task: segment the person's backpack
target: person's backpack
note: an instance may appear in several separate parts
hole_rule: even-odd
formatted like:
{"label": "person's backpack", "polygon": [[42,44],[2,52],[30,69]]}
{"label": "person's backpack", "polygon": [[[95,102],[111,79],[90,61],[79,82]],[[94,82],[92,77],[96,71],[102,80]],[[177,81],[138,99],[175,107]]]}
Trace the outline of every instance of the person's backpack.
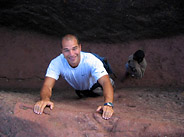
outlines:
{"label": "person's backpack", "polygon": [[109,75],[110,74],[112,74],[116,79],[116,76],[112,70],[110,65],[105,57],[102,57],[97,54],[93,53],[92,53],[94,56],[101,60],[104,66],[104,67]]}

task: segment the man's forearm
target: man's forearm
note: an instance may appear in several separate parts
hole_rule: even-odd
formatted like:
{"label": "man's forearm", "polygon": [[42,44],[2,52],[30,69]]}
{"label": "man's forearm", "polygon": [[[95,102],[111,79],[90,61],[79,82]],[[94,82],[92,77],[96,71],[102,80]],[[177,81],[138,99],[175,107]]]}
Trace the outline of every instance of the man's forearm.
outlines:
{"label": "man's forearm", "polygon": [[110,85],[106,85],[108,86],[104,86],[103,90],[104,94],[104,101],[105,103],[109,102],[113,103],[113,98],[114,94],[113,93],[113,87]]}
{"label": "man's forearm", "polygon": [[105,103],[109,102],[113,103],[113,98],[114,94],[113,91],[114,93],[113,88],[108,75],[104,75],[106,76],[101,77],[98,81],[101,85],[103,88],[104,101]]}
{"label": "man's forearm", "polygon": [[104,101],[105,103],[109,102],[113,103],[113,93],[109,93],[111,92],[104,94]]}
{"label": "man's forearm", "polygon": [[50,89],[46,86],[43,86],[42,91],[41,89],[40,96],[41,100],[50,100],[52,92],[52,89]]}

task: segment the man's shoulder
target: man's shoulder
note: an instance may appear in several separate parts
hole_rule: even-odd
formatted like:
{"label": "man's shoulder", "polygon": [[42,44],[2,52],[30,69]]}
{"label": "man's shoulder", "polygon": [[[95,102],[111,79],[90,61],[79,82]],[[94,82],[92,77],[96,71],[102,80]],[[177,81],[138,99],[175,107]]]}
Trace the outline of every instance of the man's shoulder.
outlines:
{"label": "man's shoulder", "polygon": [[88,60],[95,61],[93,60],[97,59],[92,53],[86,52],[82,52],[81,51],[83,60]]}
{"label": "man's shoulder", "polygon": [[85,57],[92,57],[93,55],[93,54],[89,52],[85,52],[81,51],[81,54]]}
{"label": "man's shoulder", "polygon": [[90,66],[94,66],[94,64],[98,64],[102,62],[101,61],[91,53],[87,52],[82,52],[82,61],[85,65],[86,64]]}
{"label": "man's shoulder", "polygon": [[61,63],[64,58],[62,54],[61,54],[57,56],[50,61],[53,63]]}

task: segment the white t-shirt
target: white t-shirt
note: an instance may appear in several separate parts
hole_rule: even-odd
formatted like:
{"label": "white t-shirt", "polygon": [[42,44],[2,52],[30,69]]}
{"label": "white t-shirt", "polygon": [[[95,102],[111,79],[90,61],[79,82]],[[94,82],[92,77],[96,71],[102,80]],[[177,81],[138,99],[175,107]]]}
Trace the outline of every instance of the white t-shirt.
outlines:
{"label": "white t-shirt", "polygon": [[51,61],[48,68],[47,69],[46,76],[49,77],[53,78],[57,80],[58,80],[60,75],[76,90],[88,90],[96,83],[98,79],[105,75],[109,75],[108,74],[101,61],[93,55],[94,54],[84,52],[80,52],[81,58],[79,65],[76,68],[72,68],[68,63],[63,54],[61,54],[55,58]]}

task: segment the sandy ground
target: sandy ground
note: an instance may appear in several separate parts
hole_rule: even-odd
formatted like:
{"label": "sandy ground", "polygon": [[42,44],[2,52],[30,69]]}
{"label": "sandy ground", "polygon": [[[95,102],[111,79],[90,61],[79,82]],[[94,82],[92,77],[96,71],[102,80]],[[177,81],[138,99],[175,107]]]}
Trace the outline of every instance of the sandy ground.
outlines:
{"label": "sandy ground", "polygon": [[110,120],[104,120],[101,118],[101,114],[95,112],[97,106],[103,104],[103,97],[79,99],[73,90],[65,91],[54,90],[52,100],[55,104],[55,108],[51,111],[48,107],[41,116],[33,113],[33,106],[36,101],[39,100],[39,91],[25,90],[15,90],[9,91],[1,90],[0,95],[0,136],[14,136],[18,137],[29,136],[46,136],[59,137],[57,136],[66,137],[76,136],[83,137],[83,136],[90,137],[96,136],[99,137],[149,137],[155,136],[162,137],[184,137],[184,92],[180,89],[167,89],[145,88],[125,88],[121,89],[117,89],[115,93],[114,110],[115,112],[113,116]]}

